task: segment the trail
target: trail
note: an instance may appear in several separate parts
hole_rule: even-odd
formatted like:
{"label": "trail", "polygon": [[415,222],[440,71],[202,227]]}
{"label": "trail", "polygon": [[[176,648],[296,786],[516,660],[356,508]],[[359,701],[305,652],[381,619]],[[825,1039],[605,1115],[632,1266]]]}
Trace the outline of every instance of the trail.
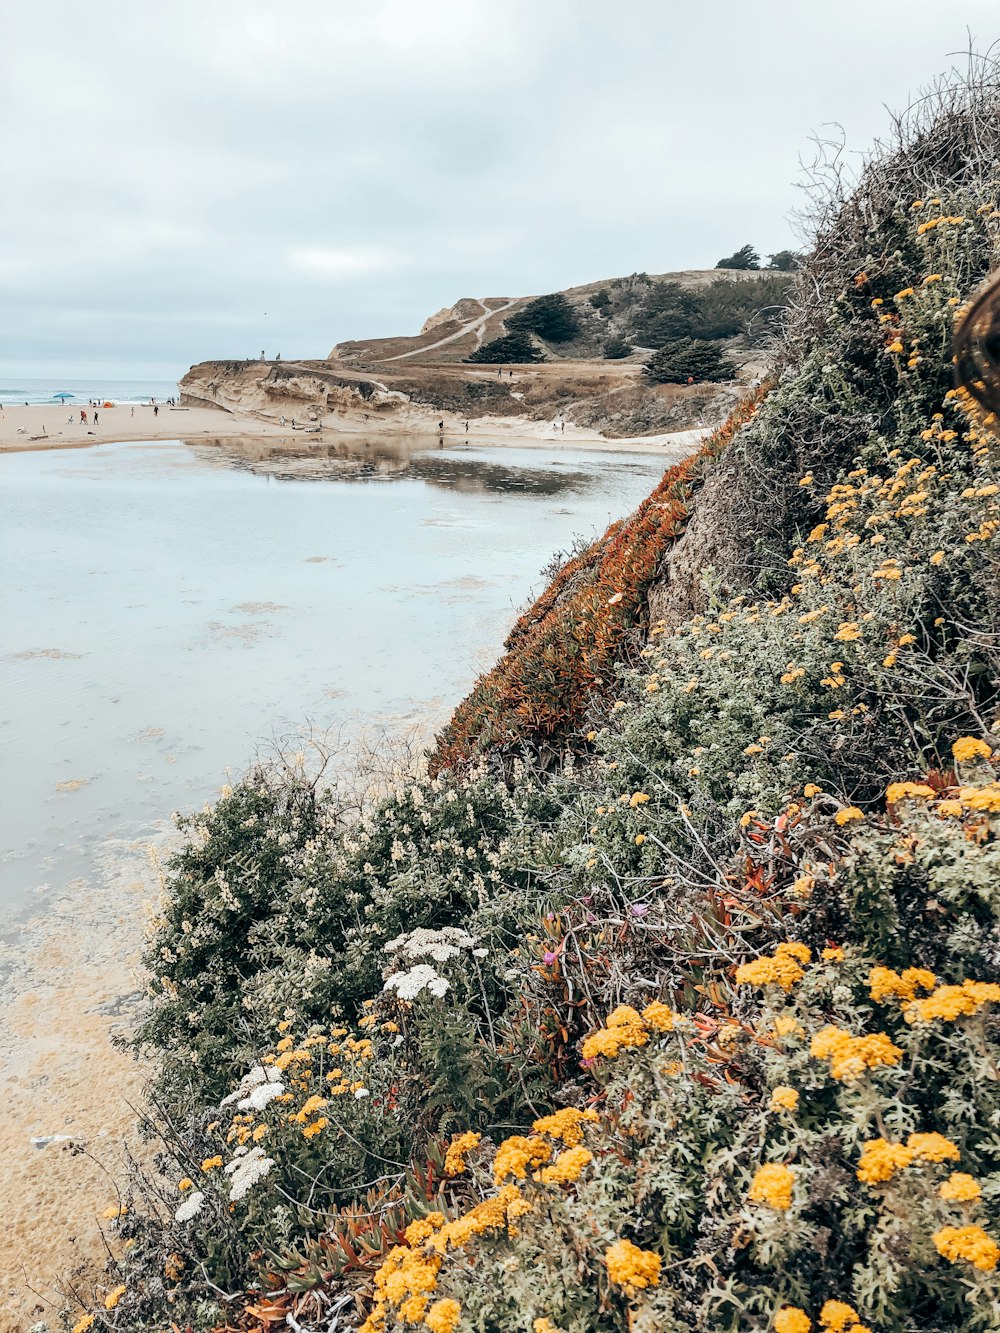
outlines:
{"label": "trail", "polygon": [[408,358],[431,351],[461,339],[471,332],[475,332],[477,336],[477,348],[481,345],[483,332],[488,321],[494,316],[500,315],[524,298],[513,298],[503,305],[491,310],[481,298],[479,302],[485,313],[463,325],[458,331],[433,343],[385,359],[379,364],[386,364]]}

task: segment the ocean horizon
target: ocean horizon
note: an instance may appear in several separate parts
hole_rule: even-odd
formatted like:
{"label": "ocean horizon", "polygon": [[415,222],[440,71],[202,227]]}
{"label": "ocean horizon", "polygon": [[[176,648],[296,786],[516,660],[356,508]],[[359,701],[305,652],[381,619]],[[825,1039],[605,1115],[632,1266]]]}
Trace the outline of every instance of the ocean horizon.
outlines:
{"label": "ocean horizon", "polygon": [[59,405],[57,395],[65,393],[73,396],[66,399],[67,405],[85,405],[91,401],[122,403],[142,403],[154,398],[159,402],[178,395],[178,382],[167,379],[121,379],[98,376],[63,378],[47,377],[0,377],[0,405]]}

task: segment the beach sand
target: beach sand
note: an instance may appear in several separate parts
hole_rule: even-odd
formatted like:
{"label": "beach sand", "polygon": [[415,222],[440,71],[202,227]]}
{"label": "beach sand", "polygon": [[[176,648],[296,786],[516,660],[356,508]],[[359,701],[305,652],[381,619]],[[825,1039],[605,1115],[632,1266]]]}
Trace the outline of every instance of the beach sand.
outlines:
{"label": "beach sand", "polygon": [[[293,429],[262,413],[238,413],[211,407],[173,408],[161,406],[158,416],[149,405],[136,405],[133,415],[129,405],[98,409],[98,426],[80,424],[78,407],[71,413],[67,406],[6,406],[0,413],[0,452],[91,446],[102,443],[261,437],[279,440],[303,449],[312,441],[330,441],[340,437],[441,437],[450,445],[473,444],[518,447],[571,447],[607,452],[655,453],[671,460],[691,452],[708,432],[700,428],[658,435],[610,439],[592,430],[567,424],[564,431],[554,429],[551,421],[537,421],[524,417],[483,417],[470,420],[468,433],[464,419],[413,405],[388,413],[345,412],[323,418],[320,432]],[[436,429],[443,418],[445,425],[443,434]]]}
{"label": "beach sand", "polygon": [[148,908],[157,902],[160,883],[148,856],[150,839],[110,847],[98,883],[79,881],[27,925],[15,945],[0,946],[0,963],[11,973],[0,989],[0,1156],[0,1206],[5,1242],[0,1253],[0,1333],[25,1333],[39,1320],[57,1329],[62,1308],[79,1315],[80,1302],[107,1290],[105,1233],[113,1255],[116,1243],[103,1213],[117,1205],[128,1153],[144,1161],[152,1152],[138,1137],[136,1108],[143,1106],[144,1071],[129,1054],[112,1045],[112,1036],[129,1032],[140,994],[139,957]]}

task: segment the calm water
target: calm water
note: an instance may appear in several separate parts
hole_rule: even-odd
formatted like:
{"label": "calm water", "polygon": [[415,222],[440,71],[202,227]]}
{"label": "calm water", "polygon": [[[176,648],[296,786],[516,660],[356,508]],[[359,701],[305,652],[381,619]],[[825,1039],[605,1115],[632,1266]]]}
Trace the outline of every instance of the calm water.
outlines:
{"label": "calm water", "polygon": [[634,508],[656,482],[664,465],[646,456],[528,449],[413,449],[377,445],[317,446],[301,457],[262,441],[123,445],[0,456],[0,923],[37,906],[73,878],[86,875],[109,838],[132,838],[174,810],[200,805],[259,751],[307,731],[420,722],[441,723],[478,674],[495,659],[514,614],[540,585],[539,572],[552,553]]}

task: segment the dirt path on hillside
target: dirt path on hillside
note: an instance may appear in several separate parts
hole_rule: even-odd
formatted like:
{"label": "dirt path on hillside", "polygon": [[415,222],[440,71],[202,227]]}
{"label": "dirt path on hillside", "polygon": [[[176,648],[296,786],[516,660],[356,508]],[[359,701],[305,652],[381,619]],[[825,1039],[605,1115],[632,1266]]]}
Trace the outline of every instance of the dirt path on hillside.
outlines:
{"label": "dirt path on hillside", "polygon": [[[482,333],[488,321],[495,315],[500,315],[524,298],[515,298],[492,310],[487,310],[485,314],[466,323],[458,331],[435,342],[385,359],[379,364],[386,364],[403,360],[420,354],[424,354],[457,341],[473,332],[477,333],[477,348],[482,344]],[[479,301],[485,310],[485,302]]]}

